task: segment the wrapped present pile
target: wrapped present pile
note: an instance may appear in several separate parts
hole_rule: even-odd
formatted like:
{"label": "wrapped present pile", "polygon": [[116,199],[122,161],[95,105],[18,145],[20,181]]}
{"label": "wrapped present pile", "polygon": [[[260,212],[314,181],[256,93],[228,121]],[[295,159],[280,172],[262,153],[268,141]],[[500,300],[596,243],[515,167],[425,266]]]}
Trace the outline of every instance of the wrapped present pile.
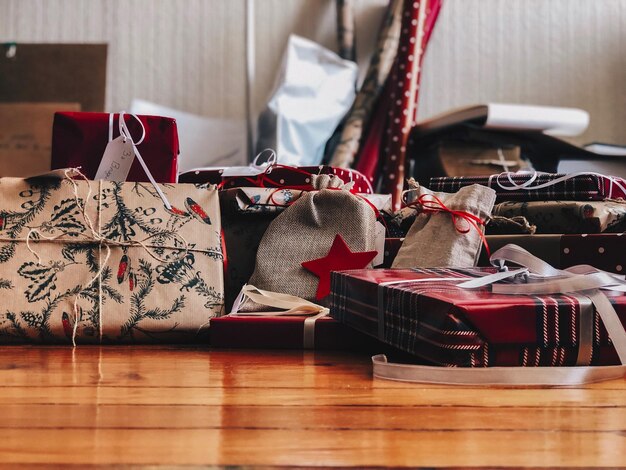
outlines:
{"label": "wrapped present pile", "polygon": [[[93,344],[198,342],[224,348],[348,349],[384,352],[405,362],[395,365],[379,354],[373,358],[375,376],[406,381],[516,385],[567,385],[624,376],[626,369],[626,290],[623,233],[626,229],[626,180],[594,173],[560,174],[529,171],[478,176],[435,177],[427,184],[409,167],[419,156],[411,152],[422,58],[442,2],[390,1],[375,57],[347,115],[325,145],[312,137],[316,129],[304,127],[321,160],[299,166],[281,160],[281,152],[263,150],[248,166],[201,168],[178,175],[179,151],[176,121],[165,117],[128,114],[60,112],[54,117],[51,172],[29,178],[0,179],[0,288],[7,292],[0,317],[0,343]],[[319,57],[340,70],[356,68],[326,54]],[[281,113],[272,116],[279,128],[303,129],[302,121],[292,128]],[[313,45],[296,40],[294,46],[312,49]],[[292,87],[280,87],[280,94],[293,92]]]}
{"label": "wrapped present pile", "polygon": [[[566,175],[530,172],[503,173],[482,177],[432,177],[430,187],[437,190],[455,191],[472,184],[480,184],[495,189],[497,197],[492,219],[487,229],[489,244],[496,249],[508,243],[514,243],[526,248],[534,254],[559,267],[566,267],[578,264],[591,264],[599,268],[618,273],[625,273],[626,261],[622,235],[626,230],[626,179],[593,173],[583,173]],[[483,253],[482,263],[486,262],[487,256]]]}

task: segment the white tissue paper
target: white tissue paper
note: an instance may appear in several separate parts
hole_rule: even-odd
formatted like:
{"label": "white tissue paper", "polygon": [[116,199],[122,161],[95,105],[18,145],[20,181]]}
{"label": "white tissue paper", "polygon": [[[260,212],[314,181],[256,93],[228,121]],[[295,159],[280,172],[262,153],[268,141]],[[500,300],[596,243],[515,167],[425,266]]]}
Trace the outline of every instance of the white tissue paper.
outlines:
{"label": "white tissue paper", "polygon": [[139,99],[134,99],[131,105],[130,112],[135,114],[164,116],[176,119],[180,146],[179,167],[179,174],[198,168],[209,167],[222,167],[238,165],[243,165],[247,164],[246,141],[246,125],[243,119],[228,119],[200,116]]}
{"label": "white tissue paper", "polygon": [[319,165],[322,161],[325,144],[353,103],[355,96],[355,85],[359,69],[354,62],[342,59],[335,53],[307,39],[292,35],[289,39],[275,88],[266,108],[259,117],[257,152],[267,148],[276,149],[279,163],[288,165],[305,166]]}

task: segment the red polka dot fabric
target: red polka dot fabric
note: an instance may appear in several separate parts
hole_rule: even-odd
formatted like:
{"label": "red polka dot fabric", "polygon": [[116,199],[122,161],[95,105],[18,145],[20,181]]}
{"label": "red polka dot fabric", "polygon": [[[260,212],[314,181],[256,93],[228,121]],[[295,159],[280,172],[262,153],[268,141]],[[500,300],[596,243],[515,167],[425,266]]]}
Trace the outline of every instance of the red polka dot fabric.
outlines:
{"label": "red polka dot fabric", "polygon": [[421,65],[423,55],[437,20],[443,0],[423,0],[419,2],[405,0],[403,7],[402,27],[399,48],[393,68],[384,90],[379,98],[375,112],[358,154],[356,167],[375,187],[380,179],[380,192],[392,193],[395,209],[399,208],[406,172],[406,149],[409,129],[415,125]]}
{"label": "red polka dot fabric", "polygon": [[428,4],[428,0],[413,1],[405,0],[403,11],[402,25],[399,48],[397,56],[390,79],[390,94],[391,104],[388,113],[389,118],[386,130],[381,191],[392,194],[394,208],[399,208],[405,179],[406,147],[410,130],[414,124],[415,118],[419,84],[419,77],[423,52],[424,27],[426,23]]}

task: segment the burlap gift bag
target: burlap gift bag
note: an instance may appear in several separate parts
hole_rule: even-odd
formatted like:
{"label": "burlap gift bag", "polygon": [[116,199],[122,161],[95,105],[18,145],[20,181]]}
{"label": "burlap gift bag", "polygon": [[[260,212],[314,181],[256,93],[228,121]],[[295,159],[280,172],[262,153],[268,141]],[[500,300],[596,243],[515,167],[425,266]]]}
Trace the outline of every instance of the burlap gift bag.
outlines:
{"label": "burlap gift bag", "polygon": [[317,296],[320,278],[303,267],[301,263],[326,257],[339,234],[351,252],[371,252],[375,250],[376,240],[376,210],[364,199],[351,193],[349,185],[344,186],[338,178],[327,175],[313,176],[312,183],[316,191],[306,193],[274,219],[263,236],[257,254],[255,268],[249,283],[260,289],[292,295],[311,301],[322,302]]}
{"label": "burlap gift bag", "polygon": [[476,265],[483,240],[484,223],[490,216],[495,202],[496,194],[494,190],[485,186],[477,185],[467,186],[454,193],[433,192],[411,181],[412,188],[411,192],[417,205],[418,213],[392,265],[393,268],[434,267],[471,267]]}
{"label": "burlap gift bag", "polygon": [[0,178],[0,286],[4,291],[0,321],[0,343],[32,342],[45,343],[114,343],[195,341],[208,326],[209,319],[219,314],[223,304],[223,258],[220,240],[219,202],[216,188],[191,185],[158,185],[171,205],[168,210],[152,184],[73,180],[65,176],[27,179]]}

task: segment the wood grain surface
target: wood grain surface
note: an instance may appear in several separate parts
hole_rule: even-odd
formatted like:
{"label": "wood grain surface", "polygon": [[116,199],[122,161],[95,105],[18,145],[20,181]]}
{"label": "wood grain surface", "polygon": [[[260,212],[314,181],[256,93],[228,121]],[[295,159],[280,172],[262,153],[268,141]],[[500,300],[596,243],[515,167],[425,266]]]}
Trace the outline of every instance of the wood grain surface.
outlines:
{"label": "wood grain surface", "polygon": [[216,351],[201,347],[109,347],[103,348],[3,347],[0,364],[0,463],[6,468],[49,468],[114,466],[220,466],[379,467],[383,466],[504,467],[558,467],[585,466],[616,467],[626,465],[626,381],[622,380],[576,388],[548,389],[500,389],[417,385],[373,379],[368,354],[286,351]]}

